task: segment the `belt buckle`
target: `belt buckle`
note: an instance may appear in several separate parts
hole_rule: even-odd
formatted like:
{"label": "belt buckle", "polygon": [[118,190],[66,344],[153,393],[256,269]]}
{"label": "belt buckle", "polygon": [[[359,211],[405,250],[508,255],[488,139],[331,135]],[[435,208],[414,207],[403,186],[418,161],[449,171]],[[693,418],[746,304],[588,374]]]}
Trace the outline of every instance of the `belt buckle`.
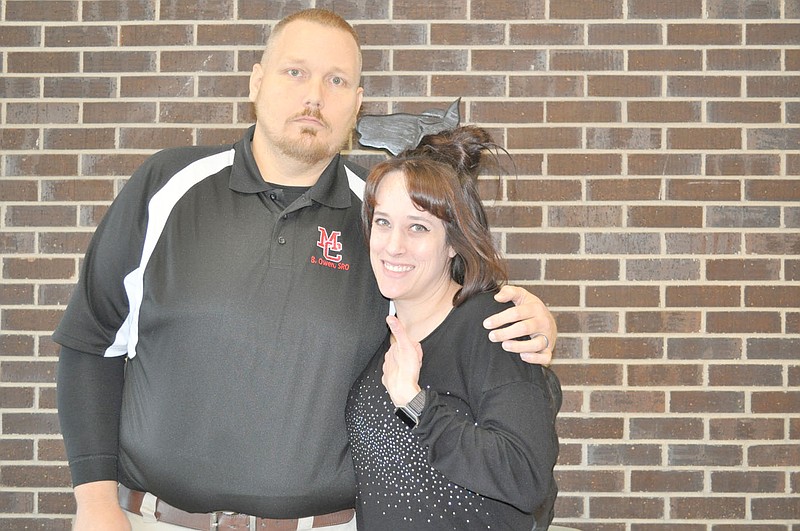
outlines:
{"label": "belt buckle", "polygon": [[[224,516],[233,517],[238,515],[241,516],[248,516],[232,511],[216,511],[211,513],[212,521],[210,526],[212,530],[217,530],[221,524],[220,519]],[[254,520],[253,518],[248,518],[247,527],[246,529],[249,531],[255,531]]]}

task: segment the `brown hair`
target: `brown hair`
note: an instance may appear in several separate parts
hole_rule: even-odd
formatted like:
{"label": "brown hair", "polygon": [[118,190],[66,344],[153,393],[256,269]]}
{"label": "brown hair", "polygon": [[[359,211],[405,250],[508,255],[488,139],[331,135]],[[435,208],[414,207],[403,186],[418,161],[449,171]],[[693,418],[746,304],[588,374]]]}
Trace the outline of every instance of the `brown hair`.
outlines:
{"label": "brown hair", "polygon": [[362,221],[366,236],[370,237],[378,187],[385,176],[396,171],[402,172],[412,202],[444,222],[447,242],[456,253],[450,264],[450,277],[462,286],[452,300],[455,307],[476,293],[493,290],[507,281],[506,267],[495,246],[476,185],[482,155],[489,148],[496,147],[487,131],[473,126],[463,126],[455,129],[424,137],[419,146],[378,164],[372,169],[367,179],[362,208]]}
{"label": "brown hair", "polygon": [[358,35],[352,26],[343,18],[337,14],[328,10],[315,8],[311,8],[296,12],[285,17],[275,24],[267,41],[266,47],[262,56],[262,62],[264,61],[270,49],[270,45],[282,32],[289,23],[296,21],[305,21],[315,23],[327,27],[338,29],[349,33],[353,38],[359,52],[359,68],[361,64],[361,52],[360,43]]}

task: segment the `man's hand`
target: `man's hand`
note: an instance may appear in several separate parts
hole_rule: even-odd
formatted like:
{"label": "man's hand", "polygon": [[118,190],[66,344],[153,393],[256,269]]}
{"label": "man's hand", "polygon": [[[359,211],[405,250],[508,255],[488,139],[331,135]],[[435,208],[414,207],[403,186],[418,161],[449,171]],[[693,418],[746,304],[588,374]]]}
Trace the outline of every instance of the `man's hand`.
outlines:
{"label": "man's hand", "polygon": [[[557,331],[556,324],[551,313],[541,300],[523,288],[505,285],[495,297],[498,302],[513,302],[515,306],[489,317],[483,322],[483,326],[490,330],[489,339],[494,342],[502,342],[503,349],[509,352],[520,353],[522,360],[532,364],[549,365],[552,360],[552,355],[557,339]],[[524,336],[532,336],[527,340],[513,340]]]}
{"label": "man's hand", "polygon": [[418,384],[420,368],[422,363],[423,354],[420,343],[411,341],[399,319],[390,315],[386,319],[395,341],[387,352],[384,360],[382,382],[386,388],[394,405],[397,407],[406,405],[421,389]]}
{"label": "man's hand", "polygon": [[118,498],[117,483],[113,481],[99,481],[82,484],[74,488],[77,505],[76,517],[74,522],[73,531],[131,531],[131,526],[127,517],[119,505]]}

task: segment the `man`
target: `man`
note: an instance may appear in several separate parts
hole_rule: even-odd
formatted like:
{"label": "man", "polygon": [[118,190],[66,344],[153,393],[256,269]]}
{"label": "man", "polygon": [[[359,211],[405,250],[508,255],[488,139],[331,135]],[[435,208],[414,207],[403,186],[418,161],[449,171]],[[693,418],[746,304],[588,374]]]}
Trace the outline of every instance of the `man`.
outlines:
{"label": "man", "polygon": [[[384,337],[387,305],[375,285],[359,223],[363,170],[344,161],[337,153],[350,134],[362,99],[360,51],[355,33],[345,21],[330,12],[311,9],[286,18],[274,27],[261,62],[254,66],[249,83],[258,121],[237,145],[217,148],[190,147],[163,151],[150,158],[132,176],[98,228],[85,258],[79,284],[53,339],[62,345],[58,381],[59,414],[73,477],[77,507],[75,529],[129,529],[129,520],[144,530],[160,524],[202,529],[289,529],[326,526],[327,530],[353,529],[354,480],[343,416],[347,390]],[[549,313],[534,296],[491,324],[496,327],[521,317],[536,317],[492,333],[505,340],[539,331],[556,334]],[[526,351],[529,361],[547,363],[551,357],[546,334],[528,341],[508,344],[510,351]],[[526,298],[523,290],[511,291],[515,299]]]}

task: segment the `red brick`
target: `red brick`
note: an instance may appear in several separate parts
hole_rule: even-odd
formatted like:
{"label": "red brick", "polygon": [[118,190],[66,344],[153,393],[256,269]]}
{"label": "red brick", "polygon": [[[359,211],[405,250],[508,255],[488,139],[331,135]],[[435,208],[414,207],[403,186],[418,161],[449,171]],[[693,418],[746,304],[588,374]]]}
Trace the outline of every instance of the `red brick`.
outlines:
{"label": "red brick", "polygon": [[202,24],[197,26],[197,44],[202,46],[204,45],[225,46],[248,45],[262,47],[266,43],[269,33],[269,29],[267,25],[263,24],[237,24],[233,27],[228,25],[208,24]]}
{"label": "red brick", "polygon": [[703,490],[704,486],[704,480],[702,472],[698,471],[678,471],[656,470],[633,470],[631,473],[631,492],[663,492],[667,493],[678,492],[699,492]]}
{"label": "red brick", "polygon": [[557,425],[558,433],[560,438],[569,439],[622,439],[624,432],[624,424],[621,418],[580,418],[565,416],[558,417]]}
{"label": "red brick", "polygon": [[62,312],[58,310],[32,309],[21,310],[11,309],[5,309],[2,314],[2,319],[0,325],[5,331],[53,331],[61,318]]}
{"label": "red brick", "polygon": [[555,50],[550,52],[549,71],[620,71],[624,70],[624,56],[622,52],[618,50]]}
{"label": "red brick", "polygon": [[548,167],[550,175],[620,175],[622,162],[620,154],[552,154],[548,156]]}
{"label": "red brick", "polygon": [[668,76],[667,83],[667,95],[671,97],[702,97],[706,96],[719,97],[740,97],[742,93],[742,81],[740,77],[723,76],[682,75]]}
{"label": "red brick", "polygon": [[556,472],[556,480],[558,484],[559,490],[567,491],[592,492],[619,492],[623,490],[624,486],[624,476],[621,471],[589,470],[591,471],[569,470],[561,470]]}
{"label": "red brick", "polygon": [[75,224],[75,207],[63,205],[45,205],[27,206],[23,205],[15,206],[11,205],[6,207],[6,225],[10,227],[33,227],[56,226],[70,226]]}
{"label": "red brick", "polygon": [[507,101],[503,102],[475,102],[470,104],[470,116],[472,122],[478,122],[486,124],[493,123],[539,123],[543,121],[543,111],[544,107],[541,102],[519,101]]}
{"label": "red brick", "polygon": [[800,338],[792,337],[783,337],[781,338],[752,338],[747,340],[747,351],[749,359],[773,359],[796,359],[798,351],[800,353]]}
{"label": "red brick", "polygon": [[147,51],[88,51],[83,53],[83,71],[93,73],[126,72],[155,72],[157,69],[157,56],[155,52]]}
{"label": "red brick", "polygon": [[507,147],[510,149],[565,149],[569,148],[580,149],[582,141],[582,136],[580,128],[574,127],[514,127],[508,129],[508,138]]}
{"label": "red brick", "polygon": [[115,130],[112,128],[51,128],[44,131],[44,149],[63,150],[96,149],[111,149],[115,148]]}
{"label": "red brick", "polygon": [[[431,75],[431,95],[436,96],[466,97],[470,96],[491,97],[505,96],[505,75],[484,75],[479,76],[463,75]],[[396,81],[392,81],[392,95],[403,87],[398,88]],[[423,83],[420,88],[423,94],[426,90]],[[375,95],[372,91],[368,93]]]}
{"label": "red brick", "polygon": [[758,386],[779,386],[783,385],[782,367],[774,365],[765,365],[743,364],[741,365],[711,365],[708,369],[709,374],[708,379],[709,386],[732,386],[736,387],[741,386],[743,382],[758,382]]}
{"label": "red brick", "polygon": [[693,201],[703,202],[712,201],[737,201],[741,199],[741,185],[739,181],[718,179],[670,179],[667,184],[667,198],[674,200]]}
{"label": "red brick", "polygon": [[780,0],[707,0],[707,12],[709,18],[730,19],[755,19],[780,18]]}
{"label": "red brick", "polygon": [[78,47],[82,48],[91,47],[111,47],[116,45],[117,39],[117,28],[113,26],[52,26],[50,27],[45,27],[45,46],[49,48],[62,47]]}
{"label": "red brick", "polygon": [[590,312],[570,311],[558,312],[558,326],[560,332],[569,333],[576,333],[579,331],[583,333],[619,333],[619,316],[617,312],[612,312],[594,311]]}
{"label": "red brick", "polygon": [[[796,391],[785,391],[781,392],[773,391],[753,391],[751,401],[751,408],[754,413],[794,413],[800,410],[800,392]],[[760,380],[759,384],[764,385]]]}
{"label": "red brick", "polygon": [[40,51],[34,52],[12,51],[7,53],[7,69],[9,73],[70,73],[79,71],[80,59],[80,55],[78,52],[56,51]]}
{"label": "red brick", "polygon": [[660,303],[660,296],[658,286],[586,286],[586,307],[620,307],[624,308],[639,307],[658,307]]}
{"label": "red brick", "polygon": [[37,47],[41,45],[41,28],[36,26],[14,26],[6,25],[0,35],[0,44],[3,48],[20,47]]}
{"label": "red brick", "polygon": [[226,103],[168,102],[163,102],[160,107],[159,121],[166,123],[233,123],[233,110],[230,104]]}
{"label": "red brick", "polygon": [[30,180],[6,180],[0,182],[0,196],[2,196],[4,201],[38,201],[38,193],[37,182]]}
{"label": "red brick", "polygon": [[796,308],[800,306],[800,286],[788,286],[749,286],[745,288],[745,307],[777,307]]}
{"label": "red brick", "polygon": [[79,2],[75,1],[68,1],[40,0],[35,2],[31,2],[26,0],[7,0],[5,3],[5,20],[10,21],[44,21],[65,22],[78,20]]}
{"label": "red brick", "polygon": [[720,49],[708,50],[706,53],[706,66],[707,70],[712,71],[718,70],[723,71],[776,71],[781,69],[781,54],[780,50],[774,49],[735,49]]}
{"label": "red brick", "polygon": [[82,155],[81,161],[84,175],[89,176],[111,176],[115,175],[128,177],[147,158],[146,154],[110,153],[112,154]]}
{"label": "red brick", "polygon": [[594,466],[656,466],[661,464],[661,456],[662,452],[660,445],[650,444],[635,444],[587,444],[587,464]]}
{"label": "red brick", "polygon": [[690,285],[686,286],[666,286],[666,307],[740,307],[741,289],[737,286],[717,286]]}
{"label": "red brick", "polygon": [[570,97],[582,97],[584,93],[582,76],[564,75],[539,75],[533,76],[513,75],[509,77],[509,96],[514,97],[557,97],[561,98]]}
{"label": "red brick", "polygon": [[[529,233],[510,233],[507,235],[506,252],[509,254],[526,254],[532,252],[538,255],[545,254],[571,254],[576,253],[580,245],[580,237],[576,234]],[[499,224],[492,222],[492,226],[504,226],[504,224]]]}
{"label": "red brick", "polygon": [[583,40],[584,26],[576,24],[515,24],[510,27],[510,44],[535,45],[579,45],[583,44]]}
{"label": "red brick", "polygon": [[713,467],[730,466],[737,466],[742,464],[743,454],[743,448],[739,445],[682,444],[670,444],[668,450],[668,465],[673,467],[678,466],[702,467],[709,466]]}
{"label": "red brick", "polygon": [[660,387],[665,386],[674,387],[697,386],[702,384],[702,370],[700,365],[629,365],[627,368],[627,381],[629,386],[650,387]]}
{"label": "red brick", "polygon": [[632,101],[627,103],[628,113],[628,120],[632,122],[650,122],[657,123],[680,122],[699,122],[701,119],[701,107],[699,102],[663,101]]}
{"label": "red brick", "polygon": [[740,25],[728,24],[714,24],[703,23],[699,24],[671,24],[667,26],[667,44],[671,46],[680,45],[738,45],[742,43],[742,28]]}
{"label": "red brick", "polygon": [[673,2],[665,3],[654,0],[629,0],[628,7],[628,16],[631,18],[651,18],[658,19],[663,18],[667,19],[682,18],[701,18],[702,14],[702,0],[677,0]]}
{"label": "red brick", "polygon": [[774,254],[795,255],[800,254],[800,234],[785,233],[787,234],[745,234],[745,245],[746,251],[750,254]]}
{"label": "red brick", "polygon": [[800,460],[800,445],[796,444],[770,444],[768,445],[757,445],[751,446],[747,449],[748,463],[751,467],[773,467],[777,466],[784,467],[795,467]]}
{"label": "red brick", "polygon": [[161,19],[186,20],[194,20],[198,19],[203,20],[214,19],[227,20],[233,17],[233,4],[225,2],[216,2],[207,0],[196,2],[185,2],[178,0],[160,0],[160,10],[159,15]]}
{"label": "red brick", "polygon": [[692,440],[704,439],[704,427],[702,419],[672,418],[665,418],[651,417],[649,418],[634,418],[630,420],[630,438],[634,440],[667,440],[671,439]]}
{"label": "red brick", "polygon": [[658,45],[662,43],[662,35],[661,26],[654,24],[635,24],[628,23],[624,24],[590,24],[588,28],[588,44],[593,46],[600,45]]}
{"label": "red brick", "polygon": [[234,72],[235,59],[232,51],[224,50],[192,51],[165,51],[161,52],[160,61],[160,72]]}
{"label": "red brick", "polygon": [[213,97],[223,97],[246,98],[248,91],[248,82],[246,76],[214,75],[204,75],[198,78],[198,88],[197,90],[198,96]]}
{"label": "red brick", "polygon": [[116,101],[114,102],[86,102],[83,106],[83,119],[84,123],[142,123],[151,124],[156,121],[156,104],[151,102],[135,102]]}
{"label": "red brick", "polygon": [[796,97],[800,90],[800,76],[769,76],[748,76],[746,79],[747,93],[749,97],[757,98],[762,97],[787,97],[791,98]]}
{"label": "red brick", "polygon": [[695,150],[738,149],[742,148],[741,131],[737,129],[723,128],[706,128],[698,127],[696,128],[671,128],[667,130],[667,148],[676,150],[687,149]]}
{"label": "red brick", "polygon": [[657,149],[661,147],[661,130],[656,128],[627,128],[615,127],[601,128],[593,127],[587,129],[586,133],[587,141],[587,148],[592,149],[619,150],[626,150]]}
{"label": "red brick", "polygon": [[116,79],[107,77],[76,77],[60,76],[58,77],[48,77],[43,80],[44,89],[42,94],[47,98],[110,98],[116,96]]}
{"label": "red brick", "polygon": [[700,412],[719,413],[723,412],[732,413],[744,411],[744,393],[735,391],[672,391],[670,398],[670,411],[684,413],[696,413]]}
{"label": "red brick", "polygon": [[617,261],[596,259],[598,260],[565,259],[561,260],[548,260],[546,264],[545,278],[549,280],[614,280],[618,279],[619,271],[619,266]]}
{"label": "red brick", "polygon": [[600,179],[588,180],[586,186],[587,190],[586,195],[589,201],[652,201],[661,199],[661,178],[631,179],[615,179]]}
{"label": "red brick", "polygon": [[454,2],[421,4],[412,0],[395,0],[393,3],[393,18],[399,20],[430,19],[428,20],[449,19],[463,20],[467,18],[468,10],[468,3],[462,0],[452,1]]}
{"label": "red brick", "polygon": [[[789,521],[795,520],[800,513],[800,497],[795,497],[775,498],[756,498],[752,500],[751,505],[752,514],[754,519],[763,519]],[[793,528],[797,527],[795,524]]]}
{"label": "red brick", "polygon": [[121,3],[117,1],[109,0],[84,0],[82,3],[82,20],[87,21],[118,21],[141,20],[155,20],[155,7],[156,0],[142,0],[135,2],[129,2]]}
{"label": "red brick", "polygon": [[567,386],[592,386],[615,385],[622,385],[622,373],[620,365],[600,364],[589,364],[583,363],[579,364],[563,363],[559,363],[558,366],[554,366],[554,370],[557,374],[562,385]]}
{"label": "red brick", "polygon": [[776,155],[748,154],[708,154],[706,157],[706,175],[713,175],[749,176],[753,175],[778,175],[780,172],[780,157]]}
{"label": "red brick", "polygon": [[[479,24],[434,23],[430,27],[430,44],[435,45],[474,45],[478,46],[495,45],[501,45],[505,43],[506,25],[493,23]],[[426,34],[425,25],[412,25],[407,25],[386,27],[377,25],[364,27],[367,32],[364,43],[390,45],[394,44],[421,45],[426,44]],[[512,38],[511,42],[515,44],[513,35],[520,30],[516,25],[510,28]],[[369,28],[374,28],[370,32]]]}
{"label": "red brick", "polygon": [[743,350],[742,342],[740,339],[728,338],[696,338],[670,338],[667,342],[667,351],[669,359],[679,359],[683,360],[692,359],[741,359]]}
{"label": "red brick", "polygon": [[522,201],[545,201],[549,202],[577,200],[581,199],[581,184],[579,180],[573,179],[556,179],[550,180],[536,179],[532,180],[514,179],[507,182],[508,194],[509,200]]}
{"label": "red brick", "polygon": [[647,412],[665,412],[665,397],[663,392],[653,391],[593,391],[590,395],[590,410],[593,412],[636,412],[640,413]]}
{"label": "red brick", "polygon": [[20,280],[21,279],[67,279],[72,278],[75,273],[75,261],[71,259],[53,258],[6,258],[2,261],[3,265],[3,278]]}
{"label": "red brick", "polygon": [[707,108],[708,121],[722,123],[781,123],[782,119],[781,114],[781,104],[778,102],[744,102],[740,101],[730,102],[709,102]]}
{"label": "red brick", "polygon": [[533,280],[540,280],[541,276],[541,261],[534,259],[517,259],[513,257],[509,257],[507,260],[509,282],[523,282]]}
{"label": "red brick", "polygon": [[672,153],[668,154],[628,154],[628,175],[699,175],[702,163],[700,155],[681,153]]}
{"label": "red brick", "polygon": [[659,338],[609,337],[591,337],[589,341],[589,356],[593,359],[658,359],[663,357],[663,341]]}
{"label": "red brick", "polygon": [[700,264],[697,260],[687,259],[627,259],[627,280],[697,280],[700,276]]}
{"label": "red brick", "polygon": [[762,24],[752,23],[747,25],[746,39],[747,45],[800,45],[800,23],[776,23]]}
{"label": "red brick", "polygon": [[670,514],[673,518],[684,519],[743,519],[746,514],[746,507],[747,505],[745,497],[732,497],[728,498],[719,496],[705,497],[695,498],[682,498],[674,497],[670,498]]}
{"label": "red brick", "polygon": [[470,19],[491,19],[495,20],[518,19],[524,20],[541,19],[545,18],[545,0],[497,0],[492,2],[474,2],[470,3]]}
{"label": "red brick", "polygon": [[711,206],[707,208],[706,217],[706,226],[711,227],[780,227],[780,209],[776,207],[746,206]]}
{"label": "red brick", "polygon": [[700,331],[700,312],[665,312],[659,312],[631,311],[626,314],[626,321],[625,323],[626,331],[630,333],[688,333]]}
{"label": "red brick", "polygon": [[732,441],[763,440],[780,440],[785,437],[784,420],[776,418],[751,418],[747,419],[731,418],[712,418],[709,422],[709,432],[711,440]]}
{"label": "red brick", "polygon": [[655,233],[590,233],[585,235],[585,250],[587,254],[657,254],[660,250],[660,236]]}
{"label": "red brick", "polygon": [[628,217],[628,226],[633,227],[702,227],[702,207],[688,207],[676,206],[672,207],[648,206],[634,206],[629,208]]}
{"label": "red brick", "polygon": [[631,50],[628,55],[628,69],[631,71],[700,71],[703,67],[703,57],[702,52],[693,50]]}
{"label": "red brick", "polygon": [[729,311],[727,312],[708,312],[706,326],[707,332],[712,333],[779,333],[781,330],[781,321],[780,314],[776,312],[741,312]]}
{"label": "red brick", "polygon": [[659,519],[663,517],[664,501],[660,498],[649,498],[628,496],[620,497],[612,497],[594,496],[589,499],[589,515],[591,518],[610,519],[621,519],[625,520],[638,519]]}
{"label": "red brick", "polygon": [[[172,46],[191,45],[194,41],[194,29],[192,25],[188,24],[131,24],[122,26],[120,34],[120,44],[123,46],[145,46],[149,47],[160,46]],[[229,32],[231,28],[226,28]]]}
{"label": "red brick", "polygon": [[588,82],[588,95],[596,97],[658,97],[661,93],[661,78],[656,76],[647,76],[622,74],[620,75],[591,75],[587,76]]}
{"label": "red brick", "polygon": [[716,472],[712,471],[711,476],[712,491],[716,493],[741,493],[748,492],[755,493],[778,492],[783,492],[784,486],[784,473],[770,472],[749,471],[745,472],[733,471],[720,471]]}
{"label": "red brick", "polygon": [[[0,335],[0,356],[32,356],[34,348],[34,336],[10,334],[8,331],[4,331],[4,335]],[[14,388],[9,388],[9,392],[13,392],[14,395],[19,392],[24,398],[26,391],[19,391]],[[0,445],[2,445],[2,440],[0,440]],[[3,401],[4,405],[7,402]],[[32,406],[32,399],[30,403]]]}

